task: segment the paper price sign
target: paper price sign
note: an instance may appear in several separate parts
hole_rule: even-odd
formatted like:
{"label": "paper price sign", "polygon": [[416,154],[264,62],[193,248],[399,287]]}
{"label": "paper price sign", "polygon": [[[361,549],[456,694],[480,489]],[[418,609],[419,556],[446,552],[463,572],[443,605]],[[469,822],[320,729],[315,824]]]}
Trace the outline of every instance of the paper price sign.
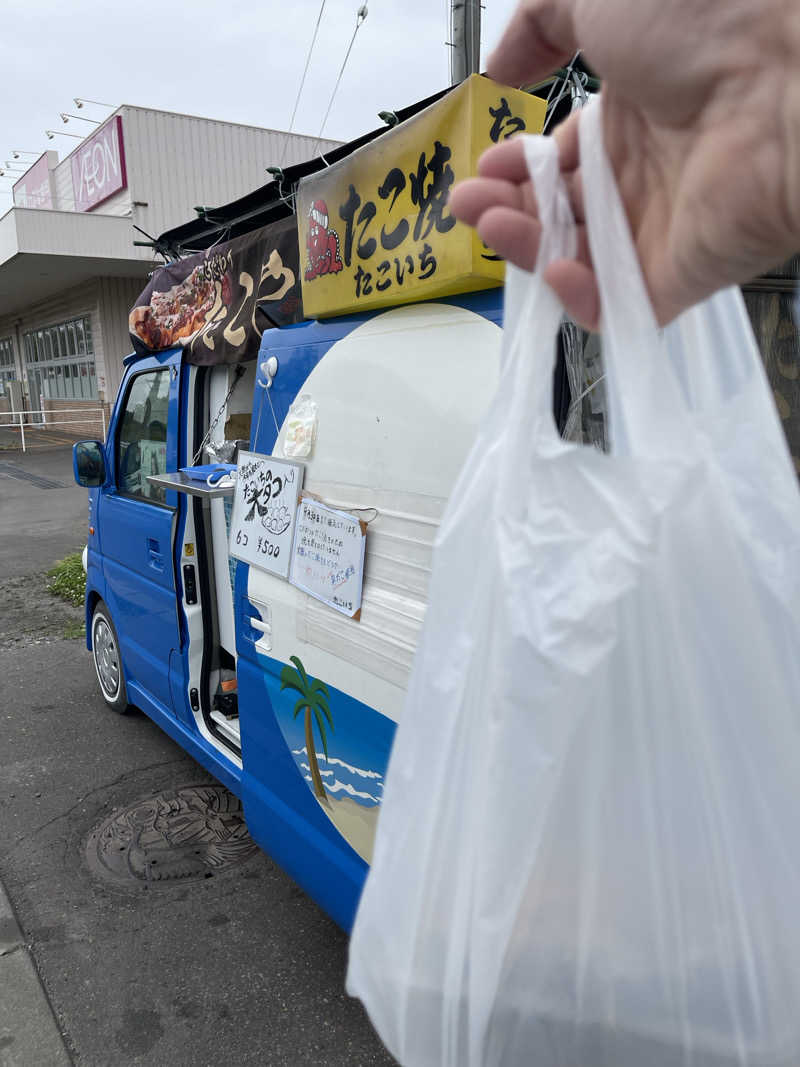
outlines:
{"label": "paper price sign", "polygon": [[284,578],[288,576],[291,553],[293,531],[304,472],[304,466],[249,452],[240,452],[229,536],[229,551],[231,556]]}
{"label": "paper price sign", "polygon": [[348,513],[331,508],[308,497],[303,497],[298,508],[293,549],[291,556],[290,583],[348,617],[357,618],[360,613],[366,536],[364,524]]}

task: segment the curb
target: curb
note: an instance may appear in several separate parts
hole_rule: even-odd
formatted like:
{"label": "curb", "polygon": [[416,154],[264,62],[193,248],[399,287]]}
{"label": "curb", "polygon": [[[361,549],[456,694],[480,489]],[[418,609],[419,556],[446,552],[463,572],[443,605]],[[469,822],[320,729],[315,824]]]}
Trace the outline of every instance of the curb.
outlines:
{"label": "curb", "polygon": [[4,887],[0,881],[0,1067],[29,1067],[46,1064],[50,1067],[71,1067],[72,1059],[68,1052],[46,993]]}

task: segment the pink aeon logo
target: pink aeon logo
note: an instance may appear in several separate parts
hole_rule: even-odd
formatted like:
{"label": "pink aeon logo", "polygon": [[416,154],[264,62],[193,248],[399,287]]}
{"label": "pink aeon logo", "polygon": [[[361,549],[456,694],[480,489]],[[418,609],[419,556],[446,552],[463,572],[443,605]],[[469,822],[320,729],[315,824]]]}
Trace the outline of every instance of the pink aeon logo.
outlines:
{"label": "pink aeon logo", "polygon": [[116,115],[83,143],[71,158],[72,179],[76,211],[88,211],[127,186],[127,179],[121,116]]}
{"label": "pink aeon logo", "polygon": [[50,178],[50,165],[46,151],[13,186],[13,194],[15,206],[21,207],[44,208],[53,208]]}

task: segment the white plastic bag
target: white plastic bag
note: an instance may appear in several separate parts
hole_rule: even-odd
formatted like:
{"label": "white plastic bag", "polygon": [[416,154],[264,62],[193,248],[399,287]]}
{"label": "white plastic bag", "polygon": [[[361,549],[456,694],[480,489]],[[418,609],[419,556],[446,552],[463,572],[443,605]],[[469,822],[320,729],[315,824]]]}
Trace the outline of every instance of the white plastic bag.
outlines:
{"label": "white plastic bag", "polygon": [[317,405],[309,394],[302,394],[290,407],[286,422],[287,427],[283,447],[284,456],[288,458],[305,458],[311,455],[315,443],[318,423],[318,409]]}
{"label": "white plastic bag", "polygon": [[[374,858],[352,936],[348,989],[363,1000],[382,1039],[405,1067],[799,1067],[800,1051],[800,495],[739,291],[723,291],[662,332],[656,326],[603,146],[599,102],[580,118],[583,183],[591,249],[600,280],[612,447],[609,455],[559,440],[550,414],[551,366],[561,308],[540,277],[508,269],[504,364],[498,393],[454,492],[437,541],[425,628],[392,754]],[[573,248],[574,233],[552,141],[531,138],[525,143],[545,230],[538,268]]]}

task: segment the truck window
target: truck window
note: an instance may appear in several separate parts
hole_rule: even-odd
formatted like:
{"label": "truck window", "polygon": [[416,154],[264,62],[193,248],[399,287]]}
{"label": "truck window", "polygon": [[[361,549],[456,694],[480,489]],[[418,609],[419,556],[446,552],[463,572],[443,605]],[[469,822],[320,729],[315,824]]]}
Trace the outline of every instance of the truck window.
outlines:
{"label": "truck window", "polygon": [[149,475],[166,473],[166,450],[170,377],[168,368],[139,374],[133,378],[127,394],[117,436],[117,487],[120,492],[158,504],[165,504],[165,489],[152,485],[147,479]]}

